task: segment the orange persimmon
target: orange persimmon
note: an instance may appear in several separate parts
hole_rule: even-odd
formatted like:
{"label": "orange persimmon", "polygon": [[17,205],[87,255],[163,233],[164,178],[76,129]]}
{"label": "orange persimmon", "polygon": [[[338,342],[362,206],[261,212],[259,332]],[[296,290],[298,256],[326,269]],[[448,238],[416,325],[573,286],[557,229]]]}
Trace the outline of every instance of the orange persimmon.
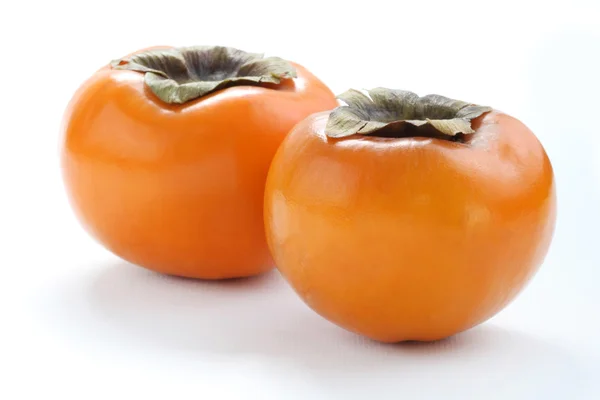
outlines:
{"label": "orange persimmon", "polygon": [[438,340],[468,329],[486,320],[501,310],[519,293],[541,265],[552,239],[556,211],[555,186],[552,166],[540,142],[522,122],[499,111],[433,95],[420,98],[411,92],[377,88],[366,94],[352,90],[339,97],[348,104],[329,112],[317,113],[297,125],[283,142],[273,160],[267,180],[265,199],[265,222],[268,242],[277,267],[303,300],[319,314],[346,329],[383,342]]}
{"label": "orange persimmon", "polygon": [[260,273],[273,267],[264,234],[263,211],[264,184],[271,159],[282,140],[293,125],[312,113],[333,108],[337,104],[334,96],[326,86],[302,66],[279,59],[222,47],[167,48],[147,49],[115,61],[100,70],[82,85],[68,106],[62,127],[61,160],[65,185],[72,206],[84,226],[98,241],[115,254],[135,264],[163,273],[187,277],[213,279],[248,276]]}

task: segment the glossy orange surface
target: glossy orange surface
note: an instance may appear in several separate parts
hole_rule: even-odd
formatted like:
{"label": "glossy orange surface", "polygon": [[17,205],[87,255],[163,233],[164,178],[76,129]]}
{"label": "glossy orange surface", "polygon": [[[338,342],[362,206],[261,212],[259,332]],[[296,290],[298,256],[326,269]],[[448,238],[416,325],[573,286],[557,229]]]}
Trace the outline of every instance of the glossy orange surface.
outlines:
{"label": "glossy orange surface", "polygon": [[390,138],[355,136],[337,140],[327,138],[323,133],[329,112],[317,114],[300,123],[286,139],[275,156],[268,176],[265,199],[265,221],[268,241],[277,267],[308,305],[327,319],[347,329],[384,342],[411,340],[429,341],[444,338],[479,324],[501,310],[520,292],[542,263],[552,238],[556,211],[555,185],[551,164],[542,146],[531,131],[515,118],[493,110],[472,122],[476,133],[465,143],[427,138]]}
{"label": "glossy orange surface", "polygon": [[62,165],[65,184],[73,207],[86,229],[100,242],[117,255],[131,262],[162,273],[197,278],[215,279],[254,275],[274,267],[265,240],[263,217],[264,185],[270,162],[278,146],[294,124],[312,113],[336,107],[336,101],[328,88],[302,66],[296,65],[298,77],[275,88],[241,86],[228,88],[182,105],[169,105],[160,101],[143,83],[143,74],[104,67],[82,86],[71,101],[64,119],[62,142]]}

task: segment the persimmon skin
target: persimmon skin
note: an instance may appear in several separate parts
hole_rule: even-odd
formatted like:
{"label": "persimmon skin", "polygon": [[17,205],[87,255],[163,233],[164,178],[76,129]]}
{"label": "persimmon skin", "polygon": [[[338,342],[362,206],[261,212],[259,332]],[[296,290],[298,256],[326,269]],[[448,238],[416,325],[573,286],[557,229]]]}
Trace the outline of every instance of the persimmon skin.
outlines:
{"label": "persimmon skin", "polygon": [[80,88],[67,108],[62,129],[61,161],[65,185],[72,207],[87,231],[108,249],[125,260],[158,272],[190,278],[217,279],[251,276],[274,268],[265,239],[263,213],[264,186],[269,165],[278,146],[294,124],[313,113],[333,108],[337,104],[334,96],[326,86],[302,66],[294,64],[298,77],[277,87],[238,86],[227,88],[181,105],[162,103],[143,82],[143,74],[103,67]]}
{"label": "persimmon skin", "polygon": [[383,342],[439,340],[468,329],[490,318],[517,296],[541,265],[553,236],[556,212],[555,186],[552,166],[541,144],[530,130],[515,118],[493,110],[473,121],[474,135],[465,143],[429,138],[391,138],[356,136],[340,139],[327,138],[324,131],[329,112],[313,115],[297,125],[284,141],[272,162],[265,191],[265,222],[268,242],[278,269],[304,301],[320,315],[346,329]]}

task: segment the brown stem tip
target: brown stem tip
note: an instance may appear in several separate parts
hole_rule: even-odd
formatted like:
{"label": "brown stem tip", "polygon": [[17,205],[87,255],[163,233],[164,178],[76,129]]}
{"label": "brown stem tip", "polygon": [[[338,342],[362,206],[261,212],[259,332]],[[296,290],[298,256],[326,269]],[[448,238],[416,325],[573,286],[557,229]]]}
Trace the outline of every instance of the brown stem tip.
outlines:
{"label": "brown stem tip", "polygon": [[150,50],[132,55],[126,58],[112,61],[111,66],[115,69],[137,71],[145,74],[144,79],[146,84],[162,101],[172,104],[181,104],[208,94],[228,87],[241,85],[280,84],[283,79],[296,78],[296,72],[294,68],[288,61],[275,57],[263,58],[262,54],[250,53],[230,47],[212,46],[196,46],[190,47]]}
{"label": "brown stem tip", "polygon": [[[489,107],[476,105],[438,95],[429,95],[421,97],[410,91],[397,90],[382,88],[367,90],[368,96],[357,90],[351,89],[337,97],[348,105],[335,108],[330,115],[326,127],[326,135],[333,138],[341,138],[357,134],[378,136],[407,137],[403,132],[407,129],[416,130],[417,134],[412,136],[439,136],[450,140],[458,134],[472,134],[471,120],[480,116],[484,113],[493,110]],[[430,132],[433,130],[434,134],[419,135],[418,131]]]}

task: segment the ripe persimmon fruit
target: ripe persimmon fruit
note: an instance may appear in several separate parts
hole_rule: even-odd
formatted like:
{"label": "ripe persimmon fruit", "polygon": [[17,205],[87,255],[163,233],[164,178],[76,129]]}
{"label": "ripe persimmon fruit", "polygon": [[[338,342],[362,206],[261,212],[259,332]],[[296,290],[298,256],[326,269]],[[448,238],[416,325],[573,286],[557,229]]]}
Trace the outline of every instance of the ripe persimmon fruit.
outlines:
{"label": "ripe persimmon fruit", "polygon": [[272,157],[284,137],[295,124],[312,113],[333,108],[337,103],[333,94],[324,84],[302,66],[280,59],[223,47],[175,48],[167,47],[147,49],[115,61],[95,73],[77,92],[67,108],[62,129],[61,158],[65,186],[73,208],[86,229],[109,250],[132,263],[163,273],[187,277],[213,279],[248,276],[260,273],[274,267],[264,235],[263,204],[265,180]]}
{"label": "ripe persimmon fruit", "polygon": [[352,90],[339,97],[348,104],[331,111],[316,113],[298,124],[283,142],[273,160],[267,180],[265,199],[265,223],[268,242],[277,267],[303,300],[320,315],[349,330],[383,342],[438,340],[468,329],[490,318],[515,298],[541,265],[553,237],[556,209],[555,186],[552,166],[540,142],[522,122],[500,111],[434,95],[420,97],[410,92],[377,88],[365,94]]}

